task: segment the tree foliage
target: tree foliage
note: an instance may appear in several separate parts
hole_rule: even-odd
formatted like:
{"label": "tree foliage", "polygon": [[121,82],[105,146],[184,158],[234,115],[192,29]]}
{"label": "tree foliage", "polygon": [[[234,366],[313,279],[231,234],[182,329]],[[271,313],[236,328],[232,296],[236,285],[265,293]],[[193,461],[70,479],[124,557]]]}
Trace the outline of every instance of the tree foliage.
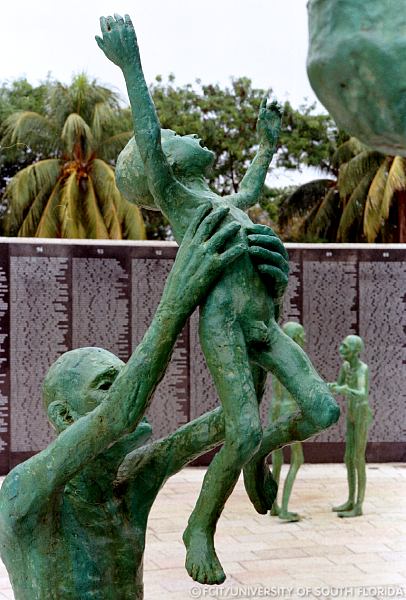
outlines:
{"label": "tree foliage", "polygon": [[7,116],[2,125],[2,145],[13,147],[24,144],[35,157],[35,161],[16,173],[8,184],[5,192],[8,208],[6,223],[6,232],[12,235],[48,237],[114,239],[141,239],[145,237],[145,229],[139,209],[129,203],[122,197],[115,184],[113,161],[133,133],[129,128],[130,118],[129,113],[120,109],[117,96],[109,89],[89,80],[83,73],[75,77],[69,87],[57,82],[48,83],[39,111],[29,109],[13,112]]}
{"label": "tree foliage", "polygon": [[406,189],[406,160],[401,157],[386,156],[367,147],[355,138],[348,138],[337,149],[332,158],[332,167],[337,176],[336,180],[316,180],[307,184],[300,186],[281,203],[279,222],[283,236],[296,241],[306,241],[311,240],[353,242],[391,242],[404,241],[401,234],[405,227],[402,223],[405,217],[402,210]]}
{"label": "tree foliage", "polygon": [[[0,121],[8,118],[5,132],[8,143],[15,149],[6,153],[8,163],[0,164],[0,175],[7,179],[23,167],[43,158],[65,160],[73,151],[75,135],[82,137],[97,156],[112,167],[132,128],[130,111],[119,107],[115,95],[100,86],[84,85],[72,95],[68,87],[49,79],[35,89],[25,79],[0,87]],[[205,85],[200,82],[178,86],[173,76],[164,82],[159,76],[150,88],[163,127],[174,129],[180,134],[197,133],[217,156],[211,180],[212,187],[221,195],[238,191],[239,184],[257,149],[256,124],[260,101],[265,94],[271,97],[271,91],[254,87],[248,78],[234,79],[226,88],[214,83]],[[284,116],[277,153],[270,170],[280,167],[295,170],[307,166],[315,166],[328,173],[332,173],[333,157],[340,135],[329,115],[316,115],[312,105],[303,105],[296,110],[287,101],[284,105]],[[272,190],[265,186],[259,205],[250,210],[251,218],[276,226],[278,208],[290,190]],[[154,239],[167,239],[171,233],[168,224],[160,213],[143,211],[148,237]]]}
{"label": "tree foliage", "polygon": [[[196,133],[203,139],[206,146],[215,152],[216,158],[211,183],[218,193],[225,194],[238,191],[239,184],[257,149],[256,124],[261,99],[266,95],[271,97],[271,91],[253,87],[249,78],[232,79],[231,86],[223,88],[219,85],[189,84],[177,87],[173,76],[165,83],[159,76],[150,89],[163,127],[174,129],[180,134]],[[298,110],[293,109],[289,102],[284,103],[284,114],[277,155],[273,162],[273,167],[282,167],[290,169],[297,169],[305,165],[329,170],[339,134],[329,115],[314,115],[314,105],[304,105]]]}

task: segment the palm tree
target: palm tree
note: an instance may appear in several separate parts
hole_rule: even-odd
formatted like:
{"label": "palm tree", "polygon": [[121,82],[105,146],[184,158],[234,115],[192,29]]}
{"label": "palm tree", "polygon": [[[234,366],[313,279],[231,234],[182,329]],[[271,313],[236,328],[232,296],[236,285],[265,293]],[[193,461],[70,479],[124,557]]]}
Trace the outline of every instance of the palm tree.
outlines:
{"label": "palm tree", "polygon": [[348,139],[338,147],[332,161],[333,171],[336,175],[336,180],[315,180],[297,188],[281,205],[280,224],[288,234],[293,232],[293,239],[307,241],[318,239],[347,242],[362,241],[394,241],[394,232],[398,232],[396,241],[406,243],[406,160],[399,156],[387,156],[372,150],[353,137]]}
{"label": "palm tree", "polygon": [[[339,195],[336,188],[336,180],[325,178],[310,181],[296,188],[280,203],[278,219],[279,231],[283,239],[298,242],[317,241],[335,239],[337,232],[337,223],[335,216],[339,209]],[[316,229],[314,225],[316,215],[318,219]]]}
{"label": "palm tree", "polygon": [[113,167],[114,159],[131,136],[129,113],[120,107],[115,93],[80,74],[74,77],[70,87],[58,83],[50,84],[44,113],[18,111],[7,118],[4,125],[3,144],[25,144],[37,157],[37,161],[18,172],[10,181],[5,192],[9,207],[6,227],[9,234],[21,236],[112,239],[145,239],[145,228],[139,209],[125,200],[116,187]]}
{"label": "palm tree", "polygon": [[392,241],[394,228],[398,229],[398,242],[406,242],[405,217],[406,167],[405,158],[398,156],[387,156],[372,150],[354,138],[350,138],[337,152],[337,160],[341,162],[337,183],[342,203],[342,210],[337,237],[339,241],[351,241],[355,230],[361,231],[367,242],[382,241]]}

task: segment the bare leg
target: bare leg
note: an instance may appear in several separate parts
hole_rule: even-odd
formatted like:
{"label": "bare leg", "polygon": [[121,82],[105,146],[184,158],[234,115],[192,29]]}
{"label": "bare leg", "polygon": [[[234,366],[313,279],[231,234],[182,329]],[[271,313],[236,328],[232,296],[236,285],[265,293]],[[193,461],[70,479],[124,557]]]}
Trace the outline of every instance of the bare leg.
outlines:
{"label": "bare leg", "polygon": [[279,513],[279,518],[289,521],[296,521],[300,520],[300,516],[296,513],[290,512],[288,510],[288,504],[297,472],[304,461],[302,445],[299,441],[290,446],[291,450],[291,462],[289,471],[284,485],[281,509]]}
{"label": "bare leg", "polygon": [[345,518],[348,517],[362,516],[362,505],[365,497],[366,481],[366,474],[365,455],[367,442],[369,421],[367,415],[360,415],[360,417],[354,425],[354,445],[353,449],[354,457],[354,470],[357,476],[357,496],[356,501],[351,509],[345,509],[339,512],[338,511],[338,516]]}
{"label": "bare leg", "polygon": [[309,425],[309,433],[307,437],[329,427],[338,420],[340,413],[339,407],[329,390],[326,384],[317,373],[305,352],[288,336],[283,332],[275,322],[271,321],[269,325],[269,346],[263,350],[258,350],[253,347],[250,348],[250,357],[265,370],[272,372],[286,389],[290,392],[297,403],[306,421]]}
{"label": "bare leg", "polygon": [[[300,411],[293,420],[297,422],[297,426],[291,428],[291,436],[289,441],[302,441],[330,426],[338,420],[340,413],[339,407],[324,382],[316,372],[309,359],[302,349],[272,321],[268,329],[269,335],[269,345],[264,349],[259,349],[252,345],[249,350],[251,359],[264,369],[272,372],[293,396],[299,407]],[[244,470],[244,481],[247,492],[256,510],[261,514],[266,514],[272,507],[274,499],[268,492],[267,478],[254,476],[266,468],[265,461],[268,454],[276,448],[272,446],[276,438],[274,426],[270,425],[267,429],[270,433],[262,442],[260,450],[246,466]],[[247,477],[250,470],[251,475]]]}
{"label": "bare leg", "polygon": [[258,404],[243,332],[234,319],[226,320],[219,314],[217,320],[213,315],[208,324],[206,319],[201,319],[201,344],[218,393],[221,400],[224,413],[225,431],[225,442],[223,447],[213,460],[205,476],[201,492],[183,537],[187,549],[186,568],[192,578],[200,583],[217,584],[224,582],[225,575],[215,552],[213,539],[217,522],[226,501],[235,486],[242,468],[255,452],[260,444],[262,432],[259,416]]}
{"label": "bare leg", "polygon": [[345,511],[351,511],[354,507],[356,484],[356,479],[355,458],[354,454],[355,446],[355,427],[353,422],[347,419],[346,444],[344,460],[346,465],[348,486],[348,500],[341,505],[333,507],[332,510],[339,513]]}
{"label": "bare leg", "polygon": [[[283,462],[283,449],[279,449],[272,452],[272,475],[279,488],[280,475]],[[277,499],[276,498],[269,513],[273,516],[278,516],[280,509],[277,503]]]}
{"label": "bare leg", "polygon": [[[277,495],[278,485],[270,470],[267,460],[261,457],[259,461],[255,455],[245,466],[243,470],[244,478],[244,484],[248,495],[256,510],[260,513],[266,514],[268,509],[263,507],[273,506]],[[265,387],[267,372],[257,365],[251,365],[258,402],[261,402]]]}

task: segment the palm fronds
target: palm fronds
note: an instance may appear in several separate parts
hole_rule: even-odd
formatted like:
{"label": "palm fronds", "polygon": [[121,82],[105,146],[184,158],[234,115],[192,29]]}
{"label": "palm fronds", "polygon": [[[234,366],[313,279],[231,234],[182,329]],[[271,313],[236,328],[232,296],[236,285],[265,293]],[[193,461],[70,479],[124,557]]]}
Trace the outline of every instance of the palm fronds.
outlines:
{"label": "palm fronds", "polygon": [[67,155],[72,156],[76,159],[81,160],[85,160],[89,158],[93,148],[93,135],[89,126],[79,114],[75,113],[71,113],[67,118],[62,129],[61,135]]}
{"label": "palm fronds", "polygon": [[9,209],[6,221],[7,233],[29,236],[81,238],[120,239],[128,237],[145,239],[145,229],[139,209],[125,201],[116,187],[113,167],[100,158],[110,160],[118,155],[131,136],[128,126],[127,111],[122,120],[117,97],[112,91],[89,80],[84,74],[75,77],[71,85],[53,84],[48,99],[47,112],[43,115],[33,112],[21,111],[13,114],[6,120],[2,142],[17,143],[25,142],[30,148],[41,141],[41,149],[48,148],[52,158],[39,160],[16,174],[11,180],[6,190]]}
{"label": "palm fronds", "polygon": [[57,137],[52,120],[35,112],[29,111],[17,111],[9,116],[5,121],[2,130],[3,131],[2,142],[5,145],[22,144],[34,150],[38,148],[52,150],[55,146],[57,142]]}
{"label": "palm fronds", "polygon": [[48,159],[29,166],[17,173],[11,180],[6,190],[5,195],[11,208],[6,223],[6,230],[12,234],[18,231],[24,225],[24,235],[30,236],[34,235],[41,217],[41,213],[46,203],[47,199],[50,195],[57,182],[61,165],[59,159]]}

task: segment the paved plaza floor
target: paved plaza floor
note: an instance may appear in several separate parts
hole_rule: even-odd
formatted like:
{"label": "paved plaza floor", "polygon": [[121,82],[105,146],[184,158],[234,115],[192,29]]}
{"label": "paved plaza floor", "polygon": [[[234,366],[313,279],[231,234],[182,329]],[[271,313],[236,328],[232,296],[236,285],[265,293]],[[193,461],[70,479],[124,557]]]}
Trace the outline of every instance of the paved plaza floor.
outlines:
{"label": "paved plaza floor", "polygon": [[[184,569],[184,549],[181,536],[199,492],[205,469],[189,468],[170,479],[158,497],[150,516],[145,555],[145,600],[189,600],[193,598],[249,598],[253,600],[265,598],[311,599],[350,598],[406,598],[406,464],[369,464],[368,469],[368,484],[363,516],[355,519],[339,519],[331,510],[331,505],[346,500],[346,473],[343,465],[304,465],[299,473],[289,508],[304,515],[299,523],[284,523],[276,517],[260,516],[252,508],[246,496],[241,479],[227,504],[219,524],[216,539],[218,554],[227,574],[227,581],[221,586],[202,586],[193,582]],[[0,600],[12,600],[13,596],[5,568],[1,564],[0,575]]]}

